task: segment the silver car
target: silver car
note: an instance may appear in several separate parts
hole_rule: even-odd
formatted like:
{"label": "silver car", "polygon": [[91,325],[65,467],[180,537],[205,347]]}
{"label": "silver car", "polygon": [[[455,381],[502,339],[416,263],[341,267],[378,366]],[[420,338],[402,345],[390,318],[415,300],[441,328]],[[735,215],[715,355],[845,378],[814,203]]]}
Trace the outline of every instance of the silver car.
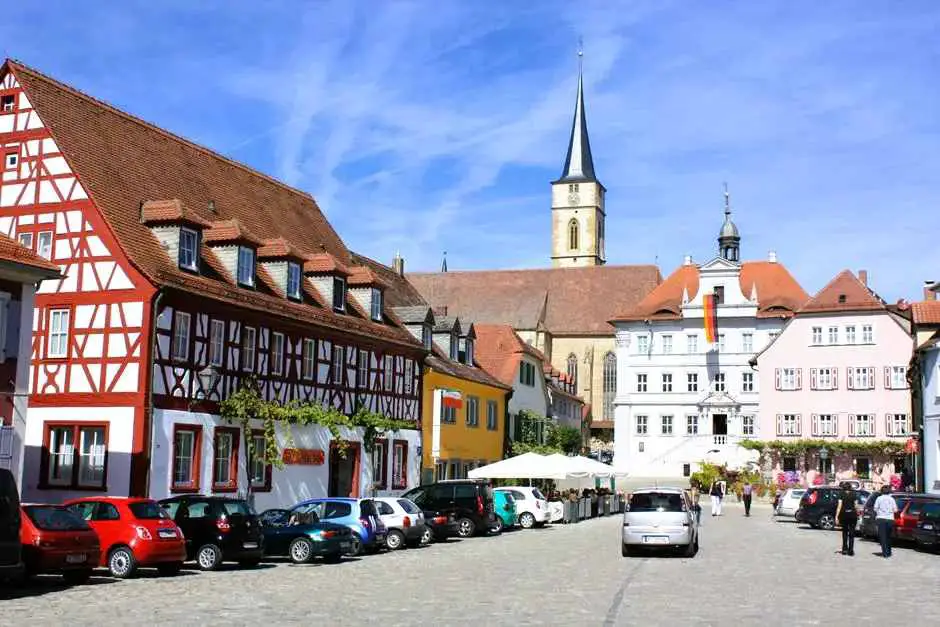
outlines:
{"label": "silver car", "polygon": [[685,489],[673,487],[652,487],[637,490],[632,493],[623,516],[622,531],[622,555],[625,557],[638,547],[663,549],[681,549],[686,557],[692,557],[698,552],[698,531],[691,502]]}

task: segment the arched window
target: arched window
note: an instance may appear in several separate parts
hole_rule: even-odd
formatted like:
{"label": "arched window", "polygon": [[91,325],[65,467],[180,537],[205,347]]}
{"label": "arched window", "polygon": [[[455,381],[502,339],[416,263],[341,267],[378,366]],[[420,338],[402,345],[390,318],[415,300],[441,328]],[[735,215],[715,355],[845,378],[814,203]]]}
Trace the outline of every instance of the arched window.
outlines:
{"label": "arched window", "polygon": [[577,250],[579,247],[579,229],[577,219],[570,219],[568,226],[568,246],[570,250]]}
{"label": "arched window", "polygon": [[567,373],[573,386],[576,391],[577,389],[577,379],[578,361],[576,356],[574,353],[570,353],[567,359]]}
{"label": "arched window", "polygon": [[616,362],[616,358],[613,352],[609,352],[604,356],[603,371],[603,418],[606,422],[614,420],[614,400],[616,392],[616,374],[617,367]]}

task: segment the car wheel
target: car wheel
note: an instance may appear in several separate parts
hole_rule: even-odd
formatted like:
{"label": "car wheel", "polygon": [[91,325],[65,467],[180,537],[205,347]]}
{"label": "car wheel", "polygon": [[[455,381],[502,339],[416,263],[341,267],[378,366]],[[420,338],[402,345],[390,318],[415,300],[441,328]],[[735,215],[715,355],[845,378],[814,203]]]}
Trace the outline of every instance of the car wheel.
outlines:
{"label": "car wheel", "polygon": [[494,535],[498,535],[502,533],[504,529],[504,523],[500,517],[496,515],[496,518],[490,530]]}
{"label": "car wheel", "polygon": [[534,527],[536,522],[534,515],[530,512],[525,512],[519,516],[519,522],[520,526],[524,529],[530,529]]}
{"label": "car wheel", "polygon": [[468,518],[460,518],[457,522],[457,533],[460,538],[468,538],[474,535],[476,528],[475,522]]}
{"label": "car wheel", "polygon": [[363,549],[362,541],[358,534],[354,533],[351,542],[351,547],[348,554],[352,556],[358,556],[362,553]]}
{"label": "car wheel", "polygon": [[818,526],[825,530],[831,530],[835,528],[835,520],[833,515],[829,514],[823,514],[818,521]]}
{"label": "car wheel", "polygon": [[313,555],[313,546],[311,541],[307,538],[296,538],[291,543],[289,547],[289,555],[293,563],[298,564],[308,563],[311,559]]}
{"label": "car wheel", "polygon": [[386,537],[386,545],[389,550],[397,550],[403,548],[405,542],[403,534],[397,530],[389,530]]}
{"label": "car wheel", "polygon": [[423,546],[428,545],[432,542],[433,538],[433,531],[429,528],[425,528],[420,540],[420,545]]}
{"label": "car wheel", "polygon": [[220,548],[213,544],[206,544],[199,548],[196,555],[196,562],[199,570],[210,571],[216,570],[221,565],[222,559],[222,554]]}
{"label": "car wheel", "polygon": [[92,569],[84,569],[82,570],[71,570],[63,572],[63,577],[66,583],[70,585],[79,585],[87,583],[92,574]]}
{"label": "car wheel", "polygon": [[120,579],[124,579],[132,577],[136,571],[137,567],[137,562],[130,547],[115,547],[110,553],[108,560],[108,569],[112,577]]}
{"label": "car wheel", "polygon": [[157,565],[157,569],[160,575],[167,576],[173,576],[177,574],[181,571],[182,567],[182,562],[171,562]]}
{"label": "car wheel", "polygon": [[628,546],[627,544],[622,543],[621,547],[622,549],[622,557],[629,557],[631,554],[631,550]]}

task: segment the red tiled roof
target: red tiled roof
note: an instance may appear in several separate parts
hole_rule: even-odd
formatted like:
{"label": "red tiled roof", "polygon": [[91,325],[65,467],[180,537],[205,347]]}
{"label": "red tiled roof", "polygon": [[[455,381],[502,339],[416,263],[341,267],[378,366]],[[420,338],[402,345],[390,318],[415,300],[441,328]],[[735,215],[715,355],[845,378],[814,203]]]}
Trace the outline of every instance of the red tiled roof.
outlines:
{"label": "red tiled roof", "polygon": [[321,254],[308,255],[303,269],[305,273],[320,274],[339,274],[348,276],[350,272],[346,266],[329,253],[319,253]]}
{"label": "red tiled roof", "polygon": [[210,223],[210,227],[203,232],[203,242],[210,243],[244,242],[257,246],[261,245],[261,239],[253,234],[237,219],[230,219],[214,221]]}
{"label": "red tiled roof", "polygon": [[912,303],[911,307],[915,324],[940,324],[940,301],[924,301]]}
{"label": "red tiled roof", "polygon": [[849,270],[843,270],[813,297],[800,308],[799,313],[824,312],[837,312],[879,310],[886,310],[885,304]]}
{"label": "red tiled roof", "polygon": [[180,200],[176,199],[168,200],[149,200],[144,202],[141,208],[141,221],[145,224],[172,223],[180,223],[189,224],[204,228],[210,227],[211,223],[185,208]]}
{"label": "red tiled roof", "polygon": [[374,286],[385,287],[385,282],[379,279],[376,275],[368,266],[355,266],[350,268],[350,273],[347,282],[349,286]]}
{"label": "red tiled roof", "polygon": [[277,238],[264,240],[257,251],[257,258],[262,259],[292,258],[303,261],[305,256],[287,240],[281,236]]}
{"label": "red tiled roof", "polygon": [[61,275],[59,266],[46,259],[41,257],[31,250],[26,248],[8,237],[0,235],[0,261],[17,264],[41,271],[45,278],[54,278]]}
{"label": "red tiled roof", "polygon": [[509,325],[493,325],[485,324],[475,326],[477,337],[475,348],[475,356],[481,367],[497,379],[507,385],[512,386],[515,381],[515,374],[521,359],[524,343]]}

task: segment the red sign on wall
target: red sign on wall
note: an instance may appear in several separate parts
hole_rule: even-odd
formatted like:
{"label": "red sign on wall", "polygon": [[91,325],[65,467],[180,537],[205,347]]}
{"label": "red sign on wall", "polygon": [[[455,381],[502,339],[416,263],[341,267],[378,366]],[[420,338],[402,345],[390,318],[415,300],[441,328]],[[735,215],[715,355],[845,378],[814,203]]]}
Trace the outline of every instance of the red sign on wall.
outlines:
{"label": "red sign on wall", "polygon": [[285,464],[292,465],[323,465],[325,461],[324,451],[319,449],[307,449],[285,448],[282,455],[282,460]]}

